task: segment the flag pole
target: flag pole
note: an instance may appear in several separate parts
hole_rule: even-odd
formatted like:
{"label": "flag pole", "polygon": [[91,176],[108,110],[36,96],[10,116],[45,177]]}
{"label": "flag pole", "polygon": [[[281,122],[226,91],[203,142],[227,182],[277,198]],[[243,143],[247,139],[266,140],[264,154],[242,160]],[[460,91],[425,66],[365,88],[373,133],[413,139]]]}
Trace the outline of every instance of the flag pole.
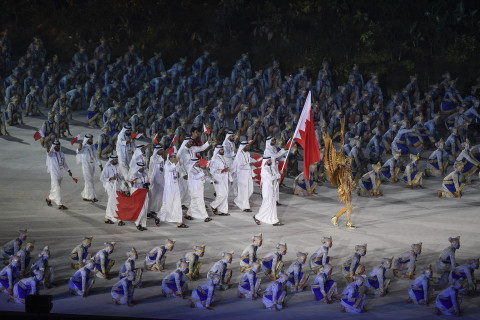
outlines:
{"label": "flag pole", "polygon": [[[281,169],[282,173],[286,165],[288,158],[289,153],[291,148],[292,148],[294,141],[295,143],[295,138],[299,130],[299,127],[300,121],[297,125],[296,129],[292,138],[292,142],[289,149],[288,149],[285,161],[282,167],[282,171]],[[309,93],[305,102],[305,104],[310,100],[311,102],[311,91],[309,91]],[[304,111],[305,110],[302,110],[302,114]],[[304,106],[305,108],[305,105]]]}

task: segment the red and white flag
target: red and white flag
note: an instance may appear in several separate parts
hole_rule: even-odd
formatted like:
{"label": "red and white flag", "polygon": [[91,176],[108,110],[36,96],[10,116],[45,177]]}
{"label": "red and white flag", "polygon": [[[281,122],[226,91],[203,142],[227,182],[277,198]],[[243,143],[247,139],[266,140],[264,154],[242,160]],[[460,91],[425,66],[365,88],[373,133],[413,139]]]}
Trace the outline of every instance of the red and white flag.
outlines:
{"label": "red and white flag", "polygon": [[311,164],[317,162],[321,160],[319,147],[315,132],[312,112],[311,105],[311,92],[309,92],[299,119],[298,124],[293,137],[297,143],[301,145],[304,151],[304,175],[307,180],[309,179],[309,168]]}
{"label": "red and white flag", "polygon": [[286,144],[285,148],[288,149],[290,149],[292,147],[293,143],[292,139],[289,139],[287,143]]}
{"label": "red and white flag", "polygon": [[158,145],[159,144],[158,135],[157,133],[154,138],[154,142],[153,140],[154,144]]}
{"label": "red and white flag", "polygon": [[82,136],[78,135],[71,141],[71,145],[74,145],[81,137]]}
{"label": "red and white flag", "polygon": [[141,133],[136,133],[132,134],[132,139],[140,138],[143,134]]}
{"label": "red and white flag", "polygon": [[210,130],[205,124],[203,125],[204,129],[204,133],[208,135],[212,132]]}
{"label": "red and white flag", "polygon": [[171,143],[172,146],[178,139],[179,138],[175,135]]}
{"label": "red and white flag", "polygon": [[34,137],[33,135],[35,141],[37,141],[41,139],[42,138],[44,138],[44,134],[42,130],[41,129],[37,131],[34,135]]}

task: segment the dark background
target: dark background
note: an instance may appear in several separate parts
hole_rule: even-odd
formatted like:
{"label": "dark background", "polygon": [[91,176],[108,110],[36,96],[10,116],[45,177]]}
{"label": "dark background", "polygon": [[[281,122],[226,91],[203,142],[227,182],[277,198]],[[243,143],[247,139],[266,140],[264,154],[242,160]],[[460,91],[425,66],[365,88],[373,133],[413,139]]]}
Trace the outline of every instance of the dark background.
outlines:
{"label": "dark background", "polygon": [[32,0],[3,1],[0,16],[3,29],[9,28],[13,60],[24,54],[33,36],[38,34],[47,47],[47,60],[56,52],[62,61],[68,62],[76,51],[79,43],[85,44],[90,58],[101,34],[106,37],[114,58],[123,54],[129,44],[135,44],[138,53],[148,59],[154,51],[161,51],[167,68],[182,56],[188,56],[187,66],[206,49],[211,52],[211,59],[217,59],[223,75],[229,74],[235,62],[243,52],[248,52],[254,69],[266,68],[274,58],[280,62],[283,74],[295,74],[298,68],[305,65],[310,76],[315,78],[324,58],[331,63],[336,85],[345,82],[353,64],[357,63],[367,81],[370,72],[378,72],[381,83],[387,94],[392,94],[392,88],[402,88],[408,81],[408,76],[417,73],[422,90],[441,80],[441,75],[449,70],[453,78],[459,77],[457,86],[461,91],[470,87],[479,75],[479,60],[480,1],[426,0],[405,1],[397,0],[374,1],[370,0],[311,0],[297,1],[223,0],[211,1],[189,0],[117,0],[52,0],[48,1]]}

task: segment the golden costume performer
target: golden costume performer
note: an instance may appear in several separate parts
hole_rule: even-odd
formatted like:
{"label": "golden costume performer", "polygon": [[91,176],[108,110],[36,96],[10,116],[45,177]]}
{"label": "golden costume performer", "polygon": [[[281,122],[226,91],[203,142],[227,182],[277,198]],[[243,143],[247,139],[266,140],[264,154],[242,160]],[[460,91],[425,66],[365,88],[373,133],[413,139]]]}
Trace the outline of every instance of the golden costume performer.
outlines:
{"label": "golden costume performer", "polygon": [[[340,202],[346,204],[331,220],[334,225],[338,227],[338,219],[345,211],[347,215],[346,227],[350,229],[356,227],[351,223],[352,199],[352,192],[355,188],[355,184],[352,177],[352,173],[350,165],[352,160],[348,156],[344,155],[342,151],[337,152],[328,133],[324,133],[323,137],[325,148],[324,160],[325,166],[325,171],[333,186],[337,187]],[[341,141],[340,150],[343,150],[344,142],[344,131],[345,119],[343,119],[340,133],[341,137]]]}

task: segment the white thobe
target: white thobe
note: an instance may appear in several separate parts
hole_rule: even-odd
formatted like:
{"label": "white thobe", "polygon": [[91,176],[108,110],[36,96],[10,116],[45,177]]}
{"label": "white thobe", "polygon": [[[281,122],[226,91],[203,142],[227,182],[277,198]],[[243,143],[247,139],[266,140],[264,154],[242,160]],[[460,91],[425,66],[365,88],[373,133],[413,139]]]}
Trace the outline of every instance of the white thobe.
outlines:
{"label": "white thobe", "polygon": [[64,153],[60,151],[58,152],[52,149],[47,153],[47,163],[48,171],[51,177],[51,186],[50,193],[48,197],[51,201],[54,201],[58,206],[62,205],[61,198],[61,183],[63,178],[63,174],[62,170],[64,169],[68,172],[70,170],[65,160]]}
{"label": "white thobe", "polygon": [[189,176],[188,180],[191,198],[191,202],[187,214],[195,218],[202,219],[208,218],[208,214],[205,207],[204,196],[204,191],[205,175],[203,171],[198,167],[192,166],[189,172],[188,171]]}
{"label": "white thobe", "polygon": [[231,188],[229,188],[229,196],[235,196],[236,194],[237,188],[236,183],[237,185],[237,179],[236,174],[237,174],[233,169],[232,167],[235,159],[235,143],[227,139],[225,139],[225,140],[222,145],[223,145],[224,149],[224,158],[226,162],[227,166],[231,168],[230,173],[230,175],[232,179],[233,184]]}
{"label": "white thobe", "polygon": [[237,189],[237,196],[234,200],[235,204],[242,210],[250,209],[249,199],[253,193],[253,187],[252,172],[250,164],[250,153],[242,150],[237,155],[235,160],[236,162]]}
{"label": "white thobe", "polygon": [[178,182],[178,175],[176,166],[173,162],[167,161],[164,168],[165,170],[165,181],[163,197],[162,202],[162,206],[159,215],[161,221],[171,222],[182,223],[183,213],[182,211],[180,194]]}
{"label": "white thobe", "polygon": [[179,160],[178,171],[180,175],[179,181],[179,185],[181,198],[181,204],[186,206],[190,206],[190,193],[188,179],[184,179],[183,176],[188,176],[189,164],[192,159],[197,158],[196,153],[202,152],[208,148],[210,144],[207,142],[201,146],[192,146],[189,148],[185,147],[180,149],[178,154]]}
{"label": "white thobe", "polygon": [[229,170],[222,173],[222,171],[228,167],[227,163],[223,156],[218,153],[210,162],[210,171],[213,177],[214,181],[214,186],[216,194],[216,198],[211,204],[212,208],[216,209],[222,213],[228,213],[228,203],[229,187],[229,183],[233,181]]}
{"label": "white thobe", "polygon": [[[108,201],[107,201],[105,218],[115,222],[117,221],[117,203],[118,205],[117,198],[117,192],[120,188],[118,187],[119,183],[119,179],[122,179],[123,177],[120,172],[118,165],[108,164],[104,169],[100,180],[102,181],[106,192],[108,196]],[[114,180],[108,180],[113,177],[117,178]]]}
{"label": "white thobe", "polygon": [[264,166],[261,172],[262,194],[262,203],[258,213],[254,217],[264,223],[270,224],[274,224],[278,222],[277,213],[277,208],[276,203],[277,201],[275,193],[275,184],[279,185],[278,184],[278,179],[280,178],[280,174],[275,172],[273,168],[274,165],[273,162],[271,166]]}
{"label": "white thobe", "polygon": [[117,140],[116,147],[116,151],[118,156],[119,168],[125,180],[128,178],[129,166],[135,146],[135,144],[130,137],[125,136],[119,134]]}
{"label": "white thobe", "polygon": [[156,153],[150,157],[149,180],[150,184],[149,195],[149,211],[157,213],[161,211],[164,188],[164,160],[161,156]]}
{"label": "white thobe", "polygon": [[[265,151],[263,156],[266,157],[271,157],[272,163],[272,168],[274,173],[279,173],[278,164],[278,158],[279,158],[287,151],[284,149],[279,150],[278,152],[276,146],[272,146],[268,144]],[[279,184],[277,180],[275,180],[274,186],[275,196],[277,203],[279,200]]]}
{"label": "white thobe", "polygon": [[79,156],[81,161],[83,174],[85,182],[84,190],[81,193],[82,198],[90,200],[96,199],[96,194],[94,186],[94,181],[95,165],[100,166],[101,164],[100,160],[97,153],[93,145],[85,144],[80,151],[77,148],[77,156]]}
{"label": "white thobe", "polygon": [[[131,178],[133,185],[131,189],[131,194],[133,194],[136,190],[141,189],[143,189],[144,184],[148,182],[148,177],[146,173],[137,171]],[[135,221],[135,225],[138,226],[146,227],[147,215],[149,199],[148,192],[147,194],[144,203],[140,212],[136,220]]]}

